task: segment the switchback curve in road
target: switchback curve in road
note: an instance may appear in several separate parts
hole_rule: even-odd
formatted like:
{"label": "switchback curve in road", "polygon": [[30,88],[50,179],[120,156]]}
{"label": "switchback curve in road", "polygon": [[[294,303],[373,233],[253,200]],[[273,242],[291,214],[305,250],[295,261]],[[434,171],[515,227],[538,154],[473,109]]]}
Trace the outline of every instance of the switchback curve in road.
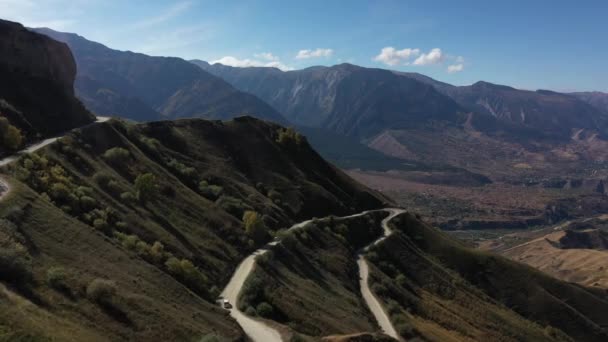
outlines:
{"label": "switchback curve in road", "polygon": [[[281,242],[277,240],[270,243],[254,252],[242,261],[236,269],[229,282],[221,294],[222,298],[227,299],[233,306],[229,313],[242,328],[249,338],[254,341],[265,342],[281,342],[282,338],[278,331],[262,321],[250,317],[243,313],[238,307],[238,298],[245,282],[253,270],[255,265],[255,258],[267,252],[269,247],[276,245]],[[365,275],[365,281],[361,280],[362,294],[366,288],[370,296],[364,299],[377,320],[384,332],[398,339],[397,335],[381,305],[371,292],[367,284],[367,264],[365,264],[363,268],[358,260],[361,276]],[[382,221],[383,235],[365,248],[364,251],[371,246],[380,242],[392,233],[387,223],[393,218],[405,210],[389,208],[377,210],[380,211],[389,211],[389,216]],[[287,230],[289,231],[300,228],[305,226],[314,220],[307,220],[294,225]],[[342,217],[340,219],[352,218],[362,216],[374,210]],[[361,255],[358,259],[366,262]],[[364,275],[362,270],[366,271]]]}
{"label": "switchback curve in road", "polygon": [[374,295],[369,286],[369,266],[363,254],[365,252],[372,246],[381,242],[393,233],[392,232],[388,225],[389,221],[406,210],[399,209],[386,209],[391,214],[382,221],[383,236],[373,242],[364,248],[358,257],[357,263],[359,267],[360,285],[362,296],[368,307],[374,316],[380,327],[382,332],[398,340],[402,340],[393,325],[386,311],[376,296]]}

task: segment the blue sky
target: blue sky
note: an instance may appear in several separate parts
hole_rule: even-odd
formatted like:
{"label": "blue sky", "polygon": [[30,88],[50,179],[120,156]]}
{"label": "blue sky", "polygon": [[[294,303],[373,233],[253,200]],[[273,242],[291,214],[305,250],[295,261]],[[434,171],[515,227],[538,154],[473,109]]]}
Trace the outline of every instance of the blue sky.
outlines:
{"label": "blue sky", "polygon": [[579,90],[608,90],[608,0],[553,1],[543,0],[480,1],[476,0],[447,1],[389,0],[368,1],[348,0],[267,1],[163,0],[0,0],[0,18],[19,21],[30,27],[46,26],[61,31],[74,32],[113,48],[150,54],[216,61],[234,65],[267,65],[290,69],[297,69],[313,65],[330,65],[347,62],[365,66],[419,72],[440,80],[456,84],[469,84],[482,80],[528,89]]}

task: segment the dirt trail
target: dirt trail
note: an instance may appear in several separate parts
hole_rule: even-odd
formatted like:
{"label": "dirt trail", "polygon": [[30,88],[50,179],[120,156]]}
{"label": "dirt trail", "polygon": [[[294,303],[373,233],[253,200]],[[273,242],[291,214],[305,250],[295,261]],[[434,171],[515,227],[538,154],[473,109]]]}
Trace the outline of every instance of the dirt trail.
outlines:
{"label": "dirt trail", "polygon": [[[255,251],[241,262],[227,285],[222,292],[221,296],[226,299],[233,305],[230,314],[242,328],[249,338],[254,341],[267,342],[282,341],[281,335],[277,330],[260,320],[251,318],[238,309],[237,305],[239,295],[246,280],[254,269],[256,257],[267,252],[269,247],[276,245],[281,242],[277,240],[270,243],[266,246]],[[360,270],[362,290],[366,302],[374,315],[378,321],[380,326],[384,332],[398,339],[397,335],[382,307],[378,301],[371,292],[367,284],[368,272],[368,268],[363,257],[360,256],[358,261]],[[382,221],[382,226],[384,230],[383,236],[371,243],[366,249],[370,246],[378,243],[391,234],[391,230],[388,226],[388,221],[404,211],[400,209],[380,209],[385,211],[389,211],[390,215]],[[307,220],[294,225],[287,230],[289,231],[303,227],[313,220]],[[341,219],[353,218],[367,214],[369,211],[365,211],[360,213],[343,217]]]}
{"label": "dirt trail", "polygon": [[[374,295],[369,287],[368,276],[369,278],[369,267],[363,253],[360,253],[357,262],[359,267],[360,285],[363,298],[384,333],[398,340],[402,340],[396,331],[388,315],[377,297]],[[379,243],[392,234],[392,230],[389,228],[388,224],[391,219],[406,211],[399,209],[385,209],[390,212],[390,215],[382,221],[382,226],[384,230],[384,235],[363,249],[363,252],[367,251],[370,247]]]}
{"label": "dirt trail", "polygon": [[[15,153],[0,160],[0,167],[5,166],[15,161],[20,158],[24,154],[29,154],[34,152],[44,147],[53,143],[64,136],[49,138],[29,146]],[[0,176],[0,201],[11,191],[10,186],[7,181]],[[86,127],[93,124],[108,121],[111,117],[106,117],[98,116],[95,122],[82,127]]]}

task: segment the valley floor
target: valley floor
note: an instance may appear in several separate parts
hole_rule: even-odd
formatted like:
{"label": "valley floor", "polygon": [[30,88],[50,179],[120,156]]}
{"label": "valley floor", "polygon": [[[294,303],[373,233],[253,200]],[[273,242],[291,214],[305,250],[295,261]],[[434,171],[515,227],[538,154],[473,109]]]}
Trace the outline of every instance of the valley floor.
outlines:
{"label": "valley floor", "polygon": [[608,251],[604,248],[562,247],[559,242],[570,229],[578,233],[583,229],[600,230],[605,229],[608,209],[608,197],[596,190],[597,181],[581,181],[577,187],[568,186],[566,181],[552,181],[555,183],[529,185],[495,182],[488,184],[452,184],[462,180],[455,176],[441,179],[443,183],[437,182],[437,173],[394,171],[383,172],[350,170],[349,175],[363,183],[392,197],[401,205],[418,213],[428,222],[447,231],[474,247],[499,253],[513,260],[527,264],[562,280],[600,288],[608,288]]}

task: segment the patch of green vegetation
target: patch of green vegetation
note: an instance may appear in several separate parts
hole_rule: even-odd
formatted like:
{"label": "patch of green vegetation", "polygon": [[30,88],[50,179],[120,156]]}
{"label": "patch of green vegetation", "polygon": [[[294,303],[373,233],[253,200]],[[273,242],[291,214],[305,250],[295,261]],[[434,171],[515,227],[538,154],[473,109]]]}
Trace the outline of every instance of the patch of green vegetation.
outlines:
{"label": "patch of green vegetation", "polygon": [[205,180],[201,180],[198,185],[198,188],[201,194],[206,198],[212,201],[216,200],[222,195],[223,189],[221,186],[217,185],[210,184]]}
{"label": "patch of green vegetation", "polygon": [[0,135],[1,139],[0,141],[1,145],[0,146],[13,151],[19,149],[23,144],[24,139],[20,130],[16,127],[10,124],[7,118],[0,116]]}
{"label": "patch of green vegetation", "polygon": [[260,243],[268,239],[268,229],[265,225],[259,213],[254,211],[249,210],[244,213],[242,221],[243,221],[245,230],[248,235],[255,243]]}
{"label": "patch of green vegetation", "polygon": [[111,302],[117,291],[116,282],[109,280],[96,278],[86,287],[86,295],[88,299],[94,302],[102,304],[106,304]]}
{"label": "patch of green vegetation", "polygon": [[276,141],[280,144],[292,148],[296,148],[300,146],[306,142],[306,138],[295,130],[295,129],[291,128],[282,128],[278,129]]}

